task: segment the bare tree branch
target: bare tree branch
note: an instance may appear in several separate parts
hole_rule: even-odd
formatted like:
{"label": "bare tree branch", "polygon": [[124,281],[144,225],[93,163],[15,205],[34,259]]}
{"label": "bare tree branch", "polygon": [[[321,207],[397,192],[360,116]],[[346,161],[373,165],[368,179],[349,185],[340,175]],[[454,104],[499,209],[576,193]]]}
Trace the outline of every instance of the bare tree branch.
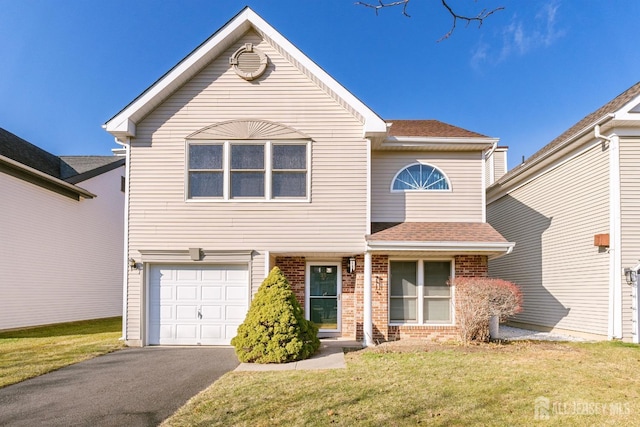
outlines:
{"label": "bare tree branch", "polygon": [[[452,25],[450,30],[443,36],[437,40],[439,42],[448,38],[452,35],[455,30],[456,26],[458,20],[466,21],[466,27],[472,22],[478,22],[478,29],[483,25],[484,20],[496,12],[506,9],[502,6],[490,10],[484,9],[475,16],[468,16],[462,15],[454,11],[452,7],[448,4],[448,0],[441,0],[442,6],[448,11],[452,18]],[[379,0],[375,3],[364,1],[358,1],[354,4],[374,9],[377,16],[380,9],[392,7],[402,6],[402,14],[409,18],[410,16],[407,12],[408,3],[412,0],[401,0],[386,2],[382,0]]]}
{"label": "bare tree branch", "polygon": [[484,9],[474,17],[469,17],[457,14],[448,4],[446,0],[441,0],[442,4],[448,11],[452,17],[452,26],[448,33],[447,33],[437,41],[439,42],[448,38],[452,35],[455,29],[458,18],[466,22],[466,27],[472,22],[478,22],[478,28],[480,28],[486,18],[498,11],[505,9],[501,6],[491,10]]}
{"label": "bare tree branch", "polygon": [[378,0],[378,4],[369,3],[361,1],[354,2],[356,3],[354,4],[374,9],[377,16],[380,9],[390,7],[398,6],[403,5],[402,12],[406,17],[411,17],[407,12],[407,7],[410,0],[400,0],[388,3],[384,3],[383,0]]}

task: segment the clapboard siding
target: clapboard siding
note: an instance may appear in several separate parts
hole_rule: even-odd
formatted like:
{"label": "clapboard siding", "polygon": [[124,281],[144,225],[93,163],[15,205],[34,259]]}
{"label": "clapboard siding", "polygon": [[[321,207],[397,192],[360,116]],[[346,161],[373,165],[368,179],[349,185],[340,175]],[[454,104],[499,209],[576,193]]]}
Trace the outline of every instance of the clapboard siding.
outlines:
{"label": "clapboard siding", "polygon": [[[620,167],[621,189],[621,257],[622,267],[632,267],[640,262],[640,138],[627,138],[620,141]],[[623,277],[622,281],[623,285],[622,295],[623,299],[622,305],[623,311],[623,337],[632,338],[632,322],[639,320],[636,313],[632,313],[631,289],[627,285]]]}
{"label": "clapboard siding", "polygon": [[516,243],[513,253],[489,262],[489,275],[513,281],[523,289],[524,311],[515,317],[515,321],[548,327],[553,327],[607,336],[609,288],[609,255],[593,245],[594,234],[609,233],[609,177],[608,172],[609,152],[596,146],[487,205],[487,221],[508,240]]}
{"label": "clapboard siding", "polygon": [[125,168],[118,168],[77,184],[99,197],[77,201],[0,172],[0,197],[2,201],[0,214],[0,329],[6,329],[122,315],[123,237],[124,194],[120,190],[120,180]]}
{"label": "clapboard siding", "polygon": [[[474,222],[482,222],[483,204],[482,170],[484,166],[481,152],[411,152],[375,151],[372,156],[372,222],[429,221]],[[399,170],[415,162],[427,163],[438,168],[448,176],[451,186],[451,192],[430,191],[422,192],[400,192],[392,193],[390,189],[392,180]]]}
{"label": "clapboard siding", "polygon": [[[363,249],[366,230],[366,195],[367,145],[362,136],[362,122],[343,107],[254,32],[249,32],[139,123],[136,128],[136,137],[131,143],[129,228],[130,256],[139,257],[138,250],[161,249],[177,250],[195,247],[218,250],[254,250],[262,254],[253,260],[252,279],[254,292],[264,277],[264,251],[279,252],[358,252]],[[185,201],[185,137],[205,127],[233,119],[266,120],[283,124],[311,137],[311,202],[250,201],[208,202]],[[239,78],[229,66],[228,59],[235,50],[249,41],[269,57],[270,63],[264,75],[253,83]],[[130,340],[141,339],[142,286],[139,274],[129,274],[129,312],[128,336]]]}

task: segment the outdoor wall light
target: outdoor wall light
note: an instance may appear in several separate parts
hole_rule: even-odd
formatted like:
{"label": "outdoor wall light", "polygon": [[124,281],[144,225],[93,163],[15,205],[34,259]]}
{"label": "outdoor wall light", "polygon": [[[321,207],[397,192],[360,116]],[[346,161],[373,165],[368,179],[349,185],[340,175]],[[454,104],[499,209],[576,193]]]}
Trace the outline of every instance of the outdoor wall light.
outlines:
{"label": "outdoor wall light", "polygon": [[350,257],[348,261],[347,272],[350,274],[354,273],[356,269],[356,258],[352,256],[353,257]]}
{"label": "outdoor wall light", "polygon": [[637,277],[637,271],[631,268],[625,268],[624,271],[626,281],[628,285],[632,286],[636,283]]}
{"label": "outdoor wall light", "polygon": [[132,270],[137,269],[137,265],[136,261],[132,258],[129,258],[128,263],[130,270]]}

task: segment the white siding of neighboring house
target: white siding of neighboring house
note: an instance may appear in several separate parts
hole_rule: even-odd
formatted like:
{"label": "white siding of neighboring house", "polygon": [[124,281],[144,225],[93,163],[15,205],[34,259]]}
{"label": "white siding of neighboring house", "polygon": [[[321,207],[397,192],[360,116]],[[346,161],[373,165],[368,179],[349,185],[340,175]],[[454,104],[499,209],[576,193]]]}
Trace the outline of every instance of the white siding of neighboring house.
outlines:
{"label": "white siding of neighboring house", "polygon": [[[215,250],[254,250],[260,254],[253,261],[251,274],[254,292],[264,277],[264,250],[272,253],[357,253],[363,251],[366,228],[367,187],[366,182],[366,142],[362,136],[362,123],[346,110],[256,34],[251,31],[181,88],[136,126],[137,135],[131,144],[129,230],[129,256],[140,260],[139,250],[182,250],[193,247]],[[289,126],[312,137],[311,188],[311,202],[201,202],[185,201],[185,137],[207,126],[235,119],[269,120]],[[253,83],[239,78],[229,66],[228,59],[235,50],[249,41],[268,55],[270,63],[264,75]],[[143,275],[133,270],[128,277],[128,314],[127,335],[128,341],[144,340],[143,322],[144,290]]]}
{"label": "white siding of neighboring house", "polygon": [[[620,145],[620,167],[621,189],[621,246],[622,268],[636,266],[640,261],[640,138],[621,138]],[[631,339],[632,321],[638,321],[637,317],[633,320],[631,290],[623,277],[622,283],[623,333],[623,337]]]}
{"label": "white siding of neighboring house", "polygon": [[[479,222],[483,220],[482,178],[483,156],[481,152],[413,152],[374,151],[372,161],[372,222],[417,222],[438,221],[461,222]],[[390,192],[391,184],[394,177],[401,169],[415,162],[426,163],[436,167],[446,174],[450,181],[452,191],[400,192]]]}
{"label": "white siding of neighboring house", "polygon": [[488,222],[509,241],[517,242],[512,254],[489,262],[489,275],[515,282],[523,290],[524,311],[513,319],[523,323],[608,336],[609,254],[594,247],[594,234],[609,233],[609,152],[596,143],[591,149],[504,196],[488,205],[487,212]]}
{"label": "white siding of neighboring house", "polygon": [[99,197],[93,199],[77,201],[0,172],[0,197],[2,204],[0,215],[0,329],[6,329],[70,321],[117,316],[122,315],[123,222],[124,194],[120,190],[120,180],[125,168],[118,168],[78,184]]}

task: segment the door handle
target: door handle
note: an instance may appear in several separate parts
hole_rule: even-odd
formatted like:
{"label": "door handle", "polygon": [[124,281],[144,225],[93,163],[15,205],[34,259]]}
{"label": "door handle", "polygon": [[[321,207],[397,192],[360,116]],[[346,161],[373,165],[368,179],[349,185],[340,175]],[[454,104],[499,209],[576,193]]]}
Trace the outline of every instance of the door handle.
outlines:
{"label": "door handle", "polygon": [[197,314],[199,319],[202,319],[202,313],[201,308],[198,308],[198,312]]}

